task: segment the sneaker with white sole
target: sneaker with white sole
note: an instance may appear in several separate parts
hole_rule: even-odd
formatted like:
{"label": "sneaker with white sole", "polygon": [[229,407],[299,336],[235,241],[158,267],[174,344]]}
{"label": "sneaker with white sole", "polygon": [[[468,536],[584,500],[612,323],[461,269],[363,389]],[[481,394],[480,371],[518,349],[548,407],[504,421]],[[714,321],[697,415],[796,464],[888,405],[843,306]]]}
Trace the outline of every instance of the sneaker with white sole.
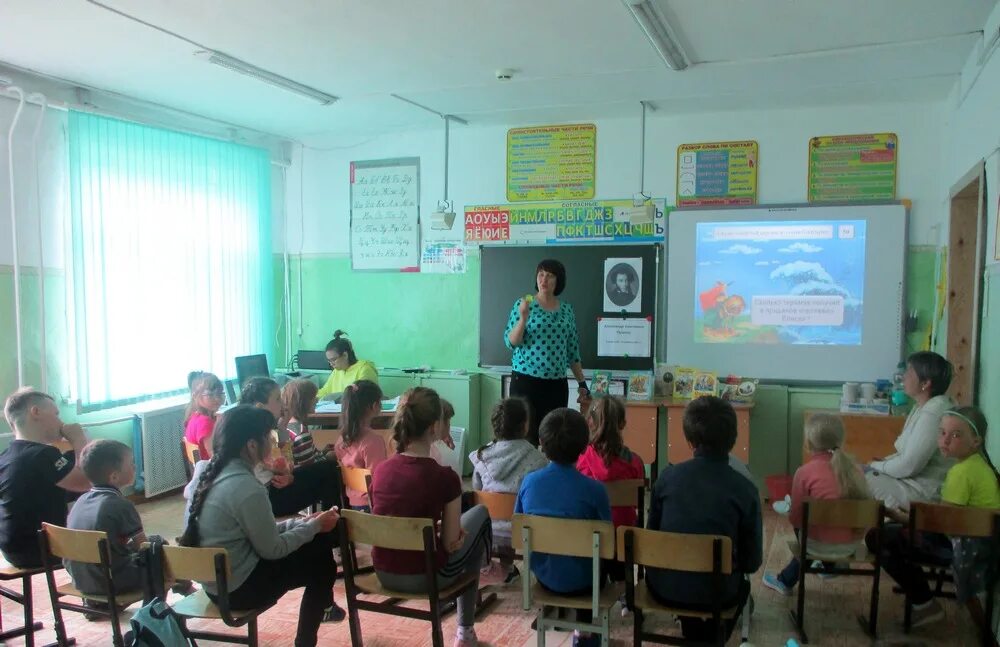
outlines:
{"label": "sneaker with white sole", "polygon": [[791,596],[793,592],[793,588],[784,584],[777,576],[772,573],[766,573],[762,579],[762,583],[764,586],[773,590],[784,596]]}
{"label": "sneaker with white sole", "polygon": [[505,582],[506,574],[501,565],[495,561],[491,561],[487,567],[480,569],[479,582],[479,586],[487,586],[501,584]]}
{"label": "sneaker with white sole", "polygon": [[503,581],[503,585],[511,585],[519,581],[520,577],[520,573],[517,567],[512,565],[506,575]]}
{"label": "sneaker with white sole", "polygon": [[939,621],[944,618],[944,609],[937,600],[932,599],[927,603],[923,605],[914,605],[911,614],[911,625],[914,627],[931,624]]}

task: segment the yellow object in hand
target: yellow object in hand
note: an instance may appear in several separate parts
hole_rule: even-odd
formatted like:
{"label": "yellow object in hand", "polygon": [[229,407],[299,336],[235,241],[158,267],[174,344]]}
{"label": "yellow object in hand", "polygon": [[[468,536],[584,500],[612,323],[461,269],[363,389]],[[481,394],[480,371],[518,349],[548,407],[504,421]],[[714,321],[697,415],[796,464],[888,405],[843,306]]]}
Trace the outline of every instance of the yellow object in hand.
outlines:
{"label": "yellow object in hand", "polygon": [[530,303],[534,300],[534,296],[530,294],[528,294],[524,296],[525,302]]}

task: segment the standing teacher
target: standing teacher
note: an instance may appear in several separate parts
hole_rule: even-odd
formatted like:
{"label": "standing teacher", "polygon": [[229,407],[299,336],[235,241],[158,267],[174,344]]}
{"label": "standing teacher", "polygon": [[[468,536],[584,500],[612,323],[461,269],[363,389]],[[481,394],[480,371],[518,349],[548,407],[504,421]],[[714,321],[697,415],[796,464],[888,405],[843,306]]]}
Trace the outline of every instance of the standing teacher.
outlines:
{"label": "standing teacher", "polygon": [[317,394],[318,398],[323,399],[338,398],[348,386],[360,380],[367,380],[378,384],[377,372],[373,363],[367,360],[359,360],[356,355],[351,342],[346,337],[346,333],[341,330],[336,330],[333,339],[326,345],[325,354],[332,371],[327,381]]}
{"label": "standing teacher", "polygon": [[504,335],[505,345],[513,351],[510,396],[523,398],[530,403],[532,411],[528,440],[537,447],[539,422],[551,411],[567,405],[569,395],[566,374],[567,368],[571,369],[578,382],[578,401],[589,397],[590,392],[583,374],[575,315],[572,305],[558,299],[566,284],[565,266],[557,260],[547,259],[540,262],[536,269],[536,281],[537,293],[520,298],[513,305]]}

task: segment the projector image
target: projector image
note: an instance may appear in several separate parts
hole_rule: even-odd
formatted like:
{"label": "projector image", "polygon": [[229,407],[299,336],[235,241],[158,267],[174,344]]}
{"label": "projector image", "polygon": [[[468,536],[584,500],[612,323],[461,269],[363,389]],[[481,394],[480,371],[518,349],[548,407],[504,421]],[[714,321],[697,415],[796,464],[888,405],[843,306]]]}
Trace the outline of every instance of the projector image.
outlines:
{"label": "projector image", "polygon": [[430,219],[430,223],[431,229],[438,230],[448,230],[452,228],[455,218],[455,212],[447,212],[439,211],[431,214]]}

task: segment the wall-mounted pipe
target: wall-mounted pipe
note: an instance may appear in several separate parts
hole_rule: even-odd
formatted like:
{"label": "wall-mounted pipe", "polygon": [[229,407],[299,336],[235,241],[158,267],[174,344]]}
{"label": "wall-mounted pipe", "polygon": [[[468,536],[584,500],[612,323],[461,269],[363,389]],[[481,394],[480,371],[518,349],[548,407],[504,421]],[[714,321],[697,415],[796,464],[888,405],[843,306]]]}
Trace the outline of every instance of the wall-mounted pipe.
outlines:
{"label": "wall-mounted pipe", "polygon": [[39,310],[40,346],[39,353],[40,375],[39,389],[43,392],[48,393],[47,378],[47,350],[46,327],[45,278],[45,266],[43,224],[43,214],[41,196],[41,172],[38,153],[39,139],[47,108],[47,98],[43,95],[35,93],[31,97],[41,100],[41,107],[32,138],[32,154],[35,173],[34,181],[35,185],[39,262],[38,272],[39,298]]}
{"label": "wall-mounted pipe", "polygon": [[5,91],[19,96],[19,102],[12,121],[8,130],[8,158],[10,211],[13,253],[13,274],[15,309],[15,324],[16,352],[18,387],[24,387],[24,375],[23,344],[21,330],[21,312],[20,271],[15,193],[14,168],[14,133],[25,105],[25,96],[21,88],[14,86],[8,86]]}

